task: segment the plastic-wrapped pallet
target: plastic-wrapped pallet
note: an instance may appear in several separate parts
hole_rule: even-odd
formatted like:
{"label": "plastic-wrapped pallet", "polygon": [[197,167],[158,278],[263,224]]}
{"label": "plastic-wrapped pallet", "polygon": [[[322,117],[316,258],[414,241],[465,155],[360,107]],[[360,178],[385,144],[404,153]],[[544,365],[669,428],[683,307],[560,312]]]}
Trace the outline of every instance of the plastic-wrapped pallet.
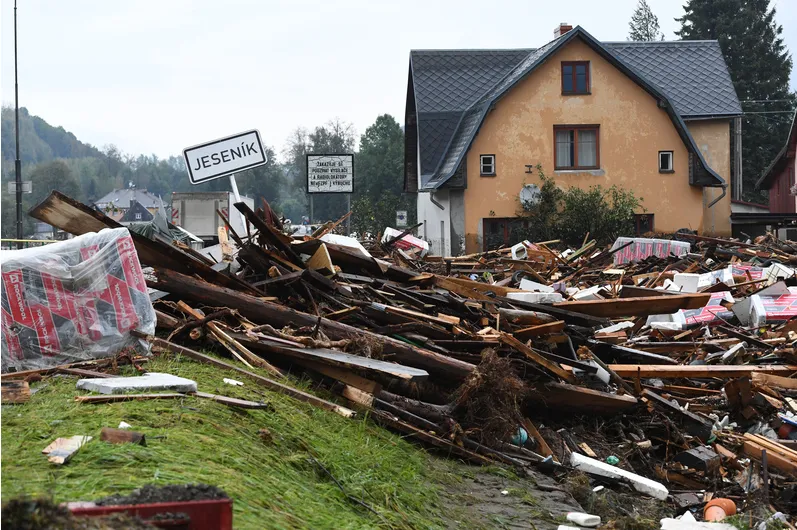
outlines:
{"label": "plastic-wrapped pallet", "polygon": [[129,334],[130,330],[136,329],[151,334],[155,331],[156,316],[147,292],[145,280],[131,236],[126,228],[116,228],[82,235],[73,239],[40,247],[16,251],[4,251],[0,257],[2,272],[2,372],[36,369],[83,360],[110,356],[129,346],[145,351],[145,344]]}
{"label": "plastic-wrapped pallet", "polygon": [[615,265],[623,264],[635,261],[639,261],[653,255],[660,257],[666,257],[673,255],[680,257],[686,255],[690,250],[690,244],[686,242],[662,239],[619,237],[614,243],[611,250],[615,250],[625,245],[630,242],[631,244],[619,251],[615,253],[613,257]]}

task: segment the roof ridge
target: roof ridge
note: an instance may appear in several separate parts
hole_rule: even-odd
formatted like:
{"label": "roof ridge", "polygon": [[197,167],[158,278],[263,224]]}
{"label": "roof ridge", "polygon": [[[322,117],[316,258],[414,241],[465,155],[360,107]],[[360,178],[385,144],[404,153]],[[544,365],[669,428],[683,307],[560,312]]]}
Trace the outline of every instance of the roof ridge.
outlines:
{"label": "roof ridge", "polygon": [[671,44],[709,44],[718,43],[718,40],[714,39],[706,39],[702,40],[679,40],[657,41],[601,41],[602,45],[611,44],[623,44],[645,46],[651,46]]}

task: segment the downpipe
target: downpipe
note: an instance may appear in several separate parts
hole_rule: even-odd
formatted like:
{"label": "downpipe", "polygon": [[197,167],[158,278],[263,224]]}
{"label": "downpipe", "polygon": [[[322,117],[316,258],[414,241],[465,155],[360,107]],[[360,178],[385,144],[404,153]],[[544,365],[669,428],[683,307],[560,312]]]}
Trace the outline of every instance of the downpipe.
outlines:
{"label": "downpipe", "polygon": [[445,210],[445,207],[439,202],[434,198],[434,192],[430,192],[430,201],[441,210]]}
{"label": "downpipe", "polygon": [[717,198],[707,205],[707,209],[712,207],[722,199],[726,196],[727,190],[727,184],[721,186],[722,190],[722,191],[721,195],[717,197]]}

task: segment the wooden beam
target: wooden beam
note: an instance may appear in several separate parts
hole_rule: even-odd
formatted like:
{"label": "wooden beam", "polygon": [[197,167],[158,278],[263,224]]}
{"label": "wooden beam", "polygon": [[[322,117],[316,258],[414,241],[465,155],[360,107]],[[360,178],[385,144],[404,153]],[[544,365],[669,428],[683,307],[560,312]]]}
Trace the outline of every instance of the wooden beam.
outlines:
{"label": "wooden beam", "polygon": [[595,316],[611,318],[630,316],[644,316],[658,314],[671,314],[683,309],[696,309],[704,307],[710,299],[710,293],[690,293],[663,297],[655,296],[650,297],[600,300],[572,301],[553,303],[554,307],[578,312]]}
{"label": "wooden beam", "polygon": [[537,364],[545,368],[559,377],[569,382],[575,382],[575,378],[572,373],[565,370],[558,364],[541,355],[517,339],[513,336],[506,333],[500,333],[499,340],[503,343],[513,348],[522,353],[528,358]]}
{"label": "wooden beam", "polygon": [[579,386],[551,382],[536,387],[537,391],[531,393],[530,400],[537,402],[547,407],[566,409],[569,414],[588,412],[592,412],[600,414],[613,414],[636,406],[638,402],[636,398],[630,395],[621,395],[599,391]]}
{"label": "wooden beam", "polygon": [[791,378],[757,372],[751,373],[753,382],[759,384],[782,390],[797,390],[797,378]]}
{"label": "wooden beam", "polygon": [[680,378],[734,378],[750,376],[754,373],[758,373],[788,376],[797,372],[797,366],[782,365],[657,365],[621,364],[610,364],[609,367],[621,377],[628,378],[639,376],[643,378],[673,379]]}

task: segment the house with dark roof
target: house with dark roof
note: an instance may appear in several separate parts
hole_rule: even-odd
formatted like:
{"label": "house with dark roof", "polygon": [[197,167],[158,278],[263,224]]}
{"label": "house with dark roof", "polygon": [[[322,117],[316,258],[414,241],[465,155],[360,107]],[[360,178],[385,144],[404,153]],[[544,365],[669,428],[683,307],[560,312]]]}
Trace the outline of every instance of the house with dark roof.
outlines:
{"label": "house with dark roof", "polygon": [[792,214],[797,213],[797,197],[791,191],[795,184],[795,160],[797,153],[797,111],[795,111],[791,126],[784,145],[756,183],[756,189],[764,189],[769,190],[769,212],[773,214]]}
{"label": "house with dark roof", "polygon": [[129,205],[122,217],[118,220],[121,224],[126,225],[130,223],[136,223],[149,222],[154,219],[154,214],[147,209],[144,205],[134,200],[132,204]]}
{"label": "house with dark roof", "polygon": [[451,255],[476,252],[498,244],[511,244],[512,227],[518,223],[522,195],[533,198],[540,182],[535,169],[537,165],[561,187],[622,186],[642,198],[645,211],[638,214],[637,231],[674,231],[685,227],[708,234],[730,235],[730,222],[731,182],[741,181],[735,164],[732,176],[732,154],[741,149],[738,141],[732,142],[732,125],[743,113],[717,41],[635,42],[599,42],[584,29],[563,24],[556,28],[552,41],[537,49],[497,50],[419,50],[411,51],[405,119],[405,191],[418,193],[418,220],[423,223],[422,234],[436,254]]}
{"label": "house with dark roof", "polygon": [[150,214],[154,215],[162,203],[161,198],[143,188],[131,188],[113,190],[101,198],[94,202],[94,206],[116,221],[120,221],[130,207],[134,204],[138,204],[144,207]]}

